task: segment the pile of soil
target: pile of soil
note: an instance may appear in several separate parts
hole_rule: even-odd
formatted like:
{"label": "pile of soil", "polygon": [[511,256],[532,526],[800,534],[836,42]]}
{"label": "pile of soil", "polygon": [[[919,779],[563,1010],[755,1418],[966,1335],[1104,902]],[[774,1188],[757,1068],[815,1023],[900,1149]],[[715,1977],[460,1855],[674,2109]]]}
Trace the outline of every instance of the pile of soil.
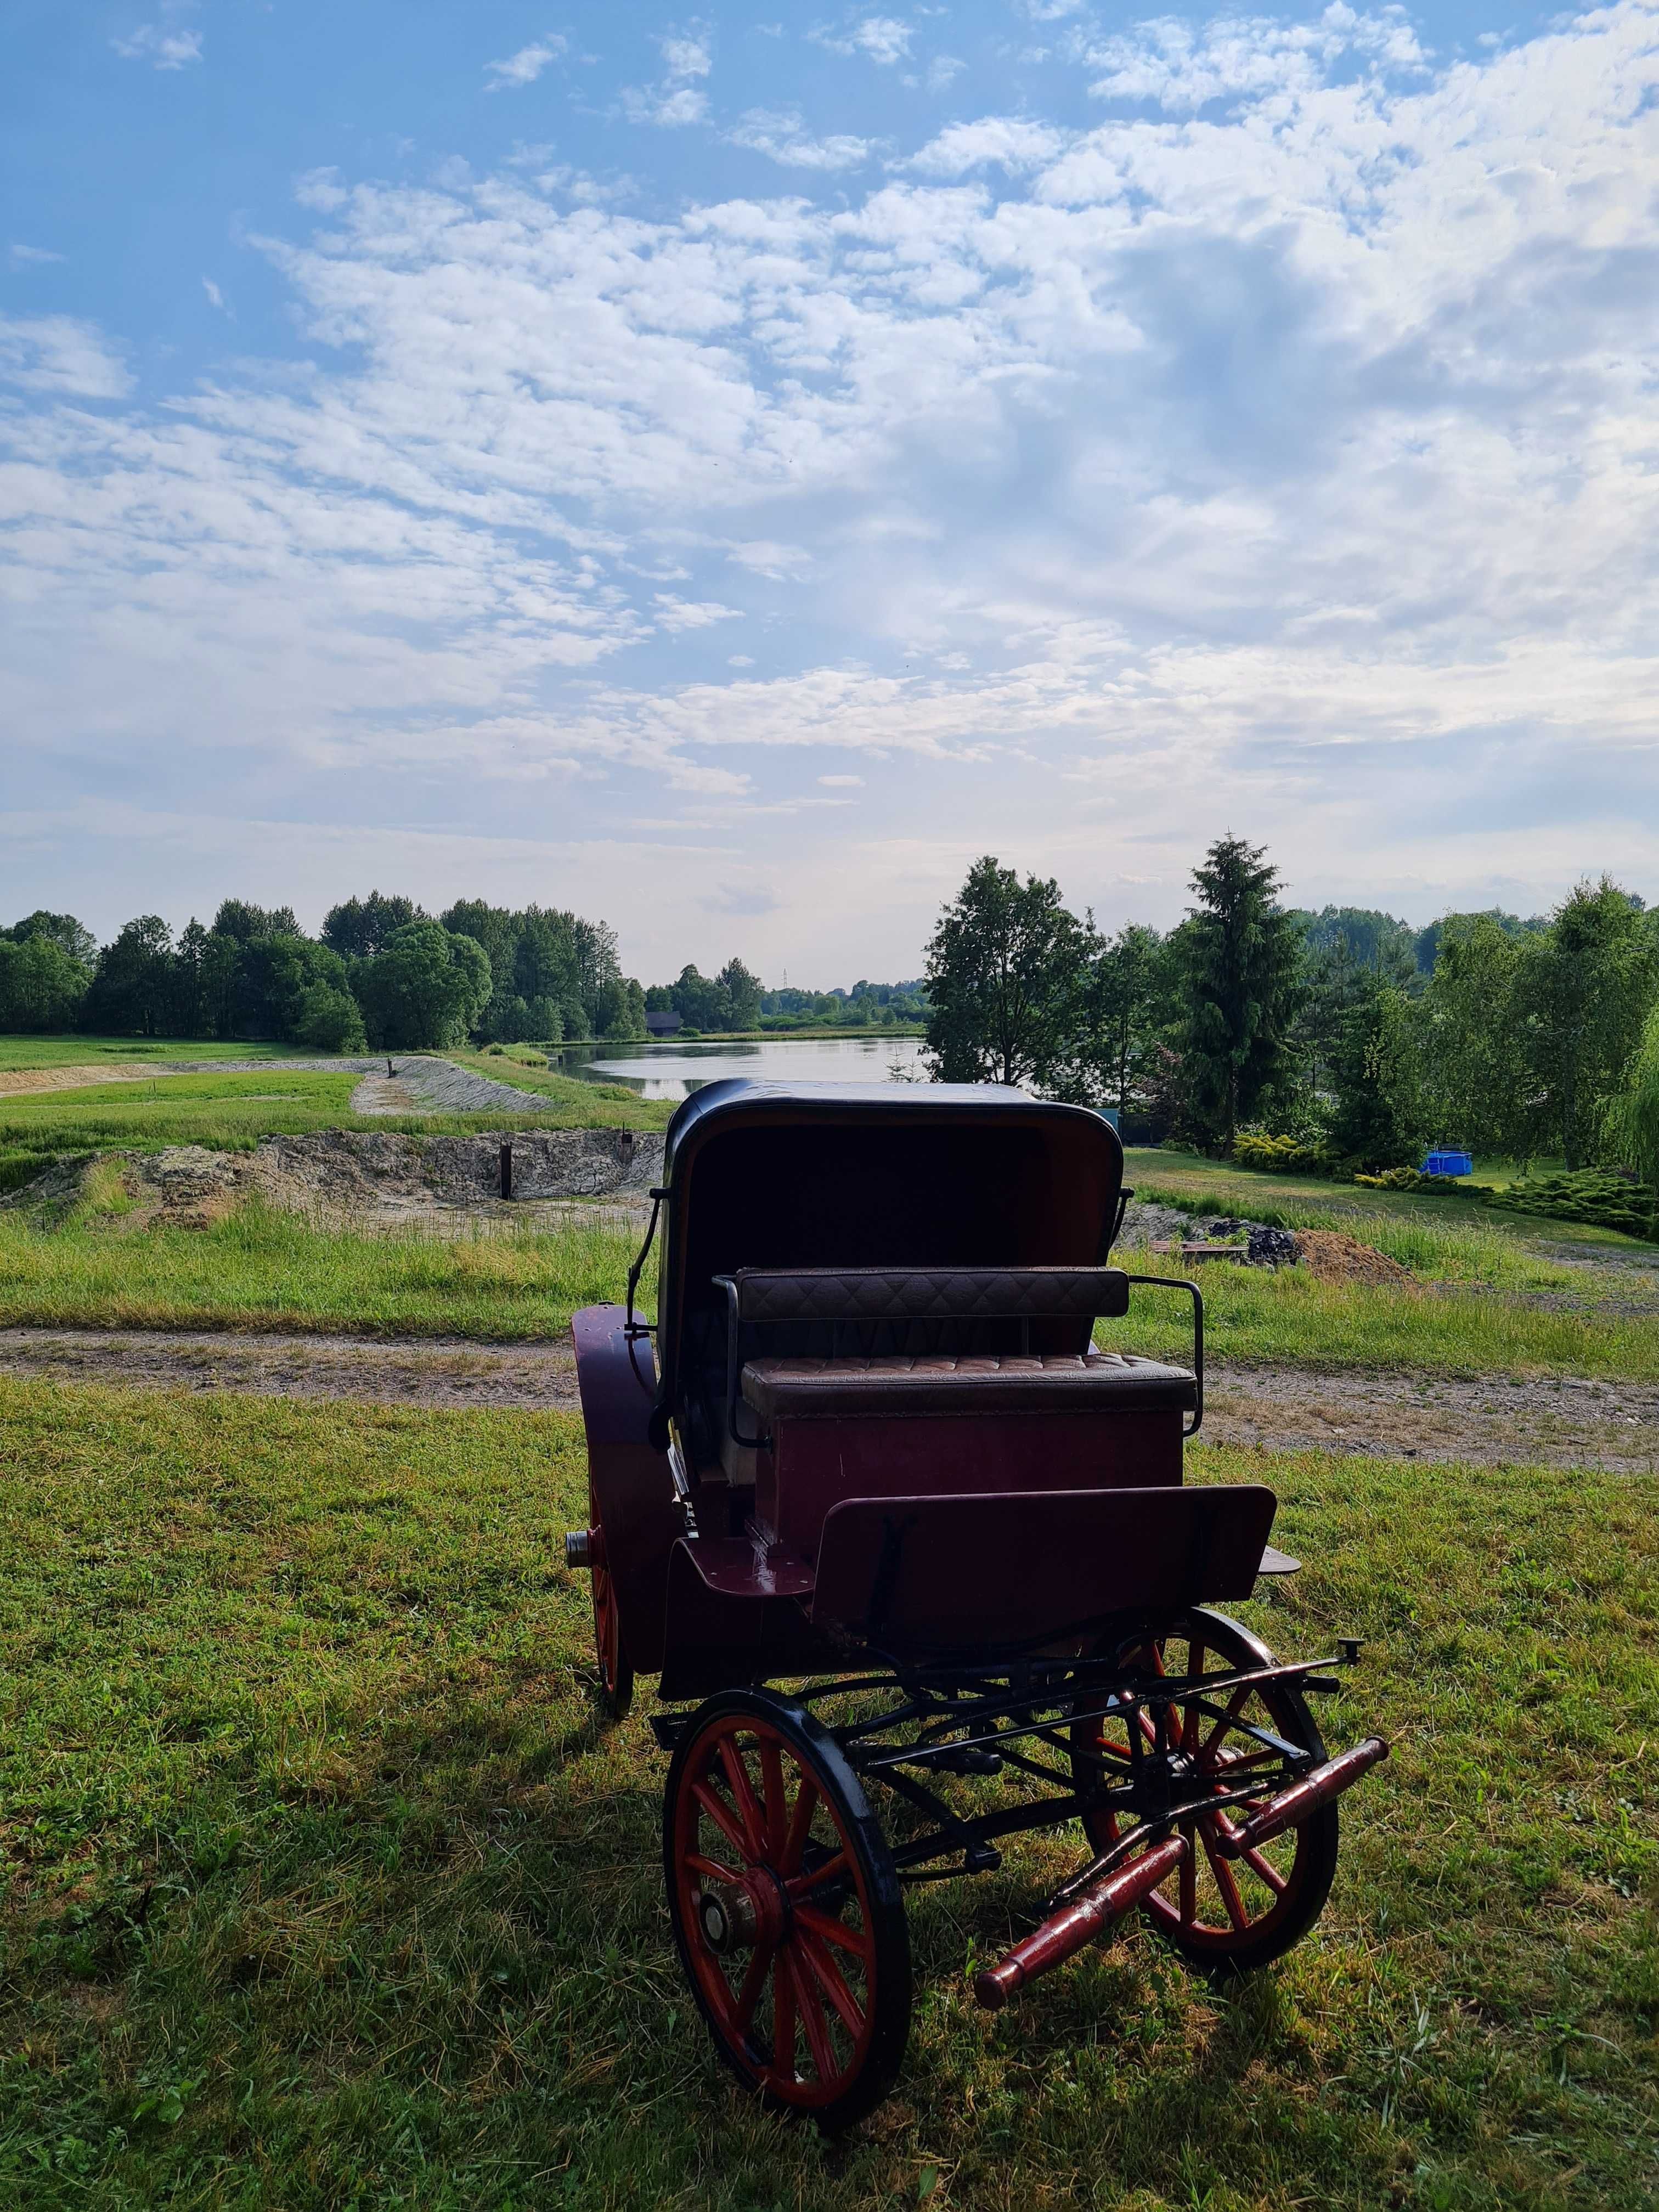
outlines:
{"label": "pile of soil", "polygon": [[1400,1287],[1413,1285],[1414,1279],[1407,1268],[1387,1255],[1342,1232],[1328,1231],[1298,1231],[1294,1237],[1297,1260],[1317,1279]]}

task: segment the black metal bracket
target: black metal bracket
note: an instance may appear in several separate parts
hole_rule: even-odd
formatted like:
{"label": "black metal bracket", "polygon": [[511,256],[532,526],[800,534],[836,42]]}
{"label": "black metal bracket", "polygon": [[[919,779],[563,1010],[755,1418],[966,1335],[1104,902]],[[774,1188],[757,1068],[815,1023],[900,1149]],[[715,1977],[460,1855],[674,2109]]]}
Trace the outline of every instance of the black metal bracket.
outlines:
{"label": "black metal bracket", "polygon": [[767,1449],[770,1443],[769,1435],[763,1431],[751,1437],[744,1437],[738,1425],[740,1376],[739,1340],[740,1326],[738,1286],[732,1276],[714,1276],[712,1281],[725,1292],[727,1308],[726,1382],[726,1427],[731,1438],[739,1448],[746,1449]]}
{"label": "black metal bracket", "polygon": [[1196,1401],[1193,1421],[1182,1430],[1183,1439],[1196,1435],[1202,1423],[1204,1407],[1204,1310],[1201,1293],[1196,1283],[1188,1279],[1167,1278],[1157,1275],[1130,1274],[1127,1279],[1130,1284],[1165,1290],[1183,1290],[1191,1297],[1194,1310],[1194,1365]]}

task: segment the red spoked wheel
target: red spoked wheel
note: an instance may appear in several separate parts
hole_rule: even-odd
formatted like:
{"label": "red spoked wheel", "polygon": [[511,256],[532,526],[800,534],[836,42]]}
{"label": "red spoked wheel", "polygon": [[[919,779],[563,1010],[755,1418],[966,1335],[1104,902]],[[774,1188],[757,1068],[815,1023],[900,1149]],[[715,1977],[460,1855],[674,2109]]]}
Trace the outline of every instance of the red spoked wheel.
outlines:
{"label": "red spoked wheel", "polygon": [[812,2116],[829,2131],[849,2125],[887,2094],[902,2062],[911,2009],[911,1970],[902,1893],[888,1847],[858,1780],[829,1732],[801,1705],[765,1690],[724,1692],[697,1711],[676,1748],[665,1790],[664,1856],[671,1914],[682,1963],[723,2060],[771,2108]]}
{"label": "red spoked wheel", "polygon": [[[1174,1791],[1231,1792],[1248,1786],[1253,1773],[1264,1776],[1261,1795],[1206,1814],[1196,1794],[1194,1811],[1175,1823],[1191,1847],[1186,1863],[1150,1896],[1143,1908],[1159,1933],[1190,1961],[1219,1978],[1249,1972],[1282,1955],[1313,1926],[1328,1895],[1338,1857],[1338,1811],[1334,1802],[1318,1808],[1301,1824],[1235,1858],[1220,1847],[1284,1781],[1285,1746],[1319,1762],[1326,1749],[1301,1693],[1288,1683],[1279,1681],[1210,1693],[1200,1691],[1168,1706]],[[1239,1624],[1218,1613],[1194,1608],[1150,1633],[1142,1630],[1114,1647],[1124,1675],[1219,1676],[1273,1662],[1267,1648]],[[1139,1729],[1146,1752],[1156,1751],[1156,1727],[1147,1705],[1139,1702],[1128,1711],[1075,1721],[1071,1734],[1073,1765],[1080,1782],[1112,1787],[1130,1776],[1130,1727]],[[1085,1815],[1085,1830],[1101,1851],[1134,1833],[1135,1815],[1103,1808]]]}
{"label": "red spoked wheel", "polygon": [[600,1521],[598,1498],[590,1476],[588,1553],[601,1703],[610,1718],[619,1721],[629,1711],[634,1696],[635,1675],[624,1646],[615,1586],[606,1560],[605,1533]]}

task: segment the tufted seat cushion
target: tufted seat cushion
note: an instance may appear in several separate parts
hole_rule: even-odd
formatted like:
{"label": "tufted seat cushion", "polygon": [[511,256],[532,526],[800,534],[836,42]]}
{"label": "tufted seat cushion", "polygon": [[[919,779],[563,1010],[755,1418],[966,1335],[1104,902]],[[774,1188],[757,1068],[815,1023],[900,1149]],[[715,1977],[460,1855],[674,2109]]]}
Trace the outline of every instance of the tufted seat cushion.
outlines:
{"label": "tufted seat cushion", "polygon": [[1127,1310],[1127,1278],[1122,1270],[1090,1266],[985,1269],[879,1269],[740,1270],[733,1279],[738,1320],[746,1324],[830,1321],[839,1322],[1000,1319],[1038,1320],[1120,1317]]}
{"label": "tufted seat cushion", "polygon": [[1080,1355],[893,1356],[858,1358],[781,1358],[753,1359],[742,1368],[741,1397],[764,1425],[789,1419],[890,1418],[1018,1412],[1189,1410],[1195,1405],[1195,1382],[1188,1371],[1133,1354],[1091,1352]]}

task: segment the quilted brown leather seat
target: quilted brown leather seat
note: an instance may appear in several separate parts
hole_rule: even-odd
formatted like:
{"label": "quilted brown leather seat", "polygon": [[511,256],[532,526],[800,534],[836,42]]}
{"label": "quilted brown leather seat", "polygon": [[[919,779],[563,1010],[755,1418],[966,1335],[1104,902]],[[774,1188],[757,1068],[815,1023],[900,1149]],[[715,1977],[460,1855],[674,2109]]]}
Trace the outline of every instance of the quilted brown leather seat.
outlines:
{"label": "quilted brown leather seat", "polygon": [[844,1358],[793,1357],[754,1359],[743,1366],[740,1395],[764,1427],[791,1419],[932,1416],[985,1413],[1192,1409],[1196,1403],[1194,1377],[1186,1370],[1137,1355],[1091,1352],[1079,1355],[904,1356]]}

